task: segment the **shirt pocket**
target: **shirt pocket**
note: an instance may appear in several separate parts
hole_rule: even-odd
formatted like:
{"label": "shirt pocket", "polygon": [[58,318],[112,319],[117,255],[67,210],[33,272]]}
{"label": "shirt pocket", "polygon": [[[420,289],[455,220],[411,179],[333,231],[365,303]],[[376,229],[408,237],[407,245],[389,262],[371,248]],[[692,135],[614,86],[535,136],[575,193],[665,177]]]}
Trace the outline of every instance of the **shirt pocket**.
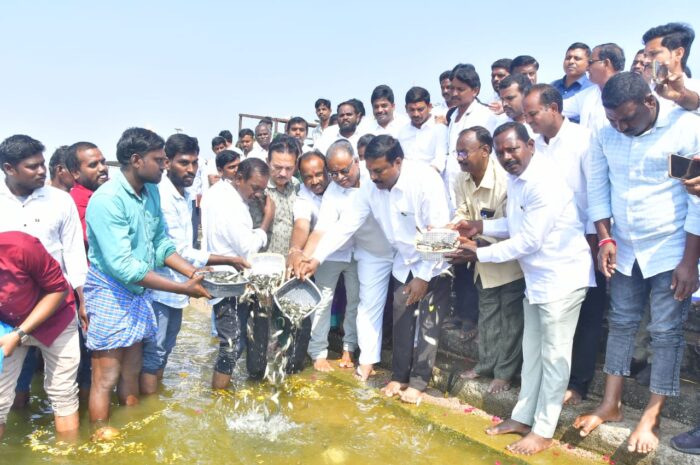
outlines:
{"label": "shirt pocket", "polygon": [[395,228],[395,235],[396,239],[408,240],[416,235],[419,225],[416,223],[415,212],[412,206],[402,202],[393,206],[393,215],[396,221]]}

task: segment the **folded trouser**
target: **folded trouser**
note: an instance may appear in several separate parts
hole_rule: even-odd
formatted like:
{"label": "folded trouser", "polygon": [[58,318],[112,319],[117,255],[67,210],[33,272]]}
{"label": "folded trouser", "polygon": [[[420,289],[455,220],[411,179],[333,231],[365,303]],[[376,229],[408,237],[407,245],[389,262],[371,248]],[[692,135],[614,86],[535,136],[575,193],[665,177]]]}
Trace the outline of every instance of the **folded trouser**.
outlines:
{"label": "folded trouser", "polygon": [[357,313],[357,338],[360,351],[359,364],[373,364],[380,361],[381,351],[383,313],[386,301],[393,263],[392,258],[381,258],[361,249],[356,251],[355,256],[357,260],[359,283],[359,303]]}
{"label": "folded trouser", "polygon": [[553,437],[561,410],[570,375],[572,347],[581,305],[586,295],[587,288],[581,288],[572,292],[566,297],[557,301],[532,305],[526,297],[523,304],[524,318],[522,382],[518,400],[512,412],[512,419],[527,425],[531,425],[534,433],[546,438]]}
{"label": "folded trouser", "polygon": [[[392,381],[407,383],[411,387],[421,391],[425,390],[431,377],[439,342],[442,321],[449,312],[449,303],[451,280],[450,275],[440,275],[430,280],[427,293],[420,302],[409,305],[405,305],[409,294],[404,294],[407,285],[412,279],[410,273],[405,285],[394,278],[393,326],[392,331],[393,346],[392,353]],[[418,328],[416,340],[416,324]]]}
{"label": "folded trouser", "polygon": [[500,286],[484,289],[480,278],[477,278],[476,286],[479,297],[479,318],[478,322],[479,342],[478,346],[479,360],[475,368],[476,372],[481,375],[503,380],[510,380],[516,375],[522,360],[523,310],[523,301],[525,285],[524,278]]}
{"label": "folded trouser", "polygon": [[46,346],[30,335],[25,343],[15,349],[11,356],[4,358],[2,372],[0,376],[0,424],[5,424],[8,413],[14,400],[16,383],[29,347],[34,346],[40,350],[44,359],[44,387],[55,415],[61,417],[70,415],[78,411],[78,389],[76,377],[80,360],[80,352],[77,320],[75,318],[54,341],[50,346]]}
{"label": "folded trouser", "polygon": [[608,316],[609,329],[604,370],[607,374],[619,376],[629,376],[631,359],[634,352],[635,339],[648,301],[650,305],[650,322],[647,327],[651,340],[652,359],[650,385],[649,389],[653,393],[666,396],[678,396],[680,392],[680,371],[685,343],[683,329],[683,325],[689,310],[690,298],[680,301],[674,300],[674,291],[671,287],[673,271],[663,272],[647,278],[643,277],[636,261],[629,277],[617,271],[610,280],[610,310]]}
{"label": "folded trouser", "polygon": [[[359,299],[359,281],[357,267],[357,263],[354,259],[349,262],[327,261],[320,265],[315,275],[315,283],[322,292],[335,292],[337,282],[341,274],[343,275],[347,297],[346,310],[343,325],[344,334],[343,341],[343,350],[351,352],[357,348],[357,331],[356,322]],[[314,360],[328,357],[328,336],[331,324],[331,309],[332,301],[328,301],[327,305],[316,310],[312,316],[311,325],[311,338],[308,348],[308,354]]]}

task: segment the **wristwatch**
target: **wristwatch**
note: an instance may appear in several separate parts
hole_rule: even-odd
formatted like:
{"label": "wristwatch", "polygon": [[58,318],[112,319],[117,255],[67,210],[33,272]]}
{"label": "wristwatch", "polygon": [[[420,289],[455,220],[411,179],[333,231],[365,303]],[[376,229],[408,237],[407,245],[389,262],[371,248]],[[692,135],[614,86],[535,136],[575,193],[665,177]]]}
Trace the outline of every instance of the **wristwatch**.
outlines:
{"label": "wristwatch", "polygon": [[19,327],[15,327],[12,331],[17,333],[20,338],[20,345],[24,344],[27,340],[28,339],[28,335]]}

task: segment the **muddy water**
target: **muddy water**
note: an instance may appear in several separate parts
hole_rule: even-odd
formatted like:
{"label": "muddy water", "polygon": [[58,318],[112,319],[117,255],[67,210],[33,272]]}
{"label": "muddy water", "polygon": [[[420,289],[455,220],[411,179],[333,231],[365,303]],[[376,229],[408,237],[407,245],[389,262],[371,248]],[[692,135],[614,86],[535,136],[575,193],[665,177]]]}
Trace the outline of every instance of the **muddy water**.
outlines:
{"label": "muddy water", "polygon": [[[488,449],[412,416],[394,402],[381,398],[375,389],[364,387],[352,380],[308,372],[288,378],[280,399],[270,400],[272,390],[269,386],[246,382],[244,368],[237,368],[234,389],[212,394],[209,384],[216,347],[210,335],[210,315],[200,310],[192,309],[187,312],[177,346],[166,371],[163,388],[160,394],[144,399],[141,405],[131,408],[116,407],[113,411],[112,425],[121,429],[121,436],[112,442],[96,443],[91,441],[86,412],[82,412],[82,439],[73,444],[56,443],[53,434],[51,416],[44,396],[34,396],[30,408],[24,412],[12,413],[8,421],[6,437],[0,444],[0,464],[17,465],[45,463],[66,464],[227,464],[402,464],[521,464],[517,458],[492,452]],[[35,379],[34,393],[41,392],[40,379]]]}

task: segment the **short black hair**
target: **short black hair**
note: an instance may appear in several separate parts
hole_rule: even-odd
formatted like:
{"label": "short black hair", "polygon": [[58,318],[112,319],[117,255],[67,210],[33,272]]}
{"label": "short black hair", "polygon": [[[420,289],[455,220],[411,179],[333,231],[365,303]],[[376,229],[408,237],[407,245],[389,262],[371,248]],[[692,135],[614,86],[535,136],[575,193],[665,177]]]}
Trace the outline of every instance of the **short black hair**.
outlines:
{"label": "short black hair", "polygon": [[591,49],[587,44],[580,42],[574,42],[567,48],[567,52],[573,50],[578,49],[582,49],[587,54],[585,55],[590,57],[591,53]]}
{"label": "short black hair", "polygon": [[501,134],[514,128],[517,137],[521,142],[527,143],[531,138],[526,128],[523,124],[516,122],[508,122],[503,124],[496,128],[493,135],[493,141]]}
{"label": "short black hair", "polygon": [[289,119],[286,125],[286,130],[288,131],[291,127],[292,125],[297,124],[303,124],[307,131],[308,131],[308,122],[303,118],[299,116],[297,116]]}
{"label": "short black hair", "polygon": [[623,71],[625,66],[625,57],[623,49],[618,45],[614,43],[606,43],[595,46],[594,49],[598,49],[598,55],[600,60],[604,60],[606,59],[610,61],[611,65],[615,71]]}
{"label": "short black hair", "polygon": [[182,154],[199,154],[200,149],[199,147],[197,138],[186,135],[187,134],[178,133],[170,136],[167,140],[164,147],[167,158],[171,160],[179,153]]}
{"label": "short black hair", "polygon": [[254,138],[254,131],[248,128],[243,128],[245,129],[241,129],[238,133],[238,138],[241,139],[246,136],[249,136]]}
{"label": "short black hair", "polygon": [[363,148],[367,147],[367,146],[375,136],[374,134],[366,134],[364,135],[358,139],[357,144],[357,149]]}
{"label": "short black hair", "polygon": [[364,105],[361,100],[355,98],[351,98],[344,103],[348,104],[353,105],[357,113],[359,113],[361,117],[365,117],[366,113]]}
{"label": "short black hair", "polygon": [[70,147],[66,145],[62,145],[57,148],[54,152],[50,158],[49,163],[49,174],[52,179],[55,177],[58,166],[62,166],[67,169],[66,160],[67,152]]}
{"label": "short black hair", "polygon": [[317,109],[322,105],[323,105],[330,109],[331,108],[331,104],[330,100],[324,98],[320,98],[318,99],[317,99],[314,105],[315,107],[315,109]]}
{"label": "short black hair", "polygon": [[392,104],[394,104],[394,94],[392,89],[387,85],[383,84],[376,87],[372,92],[370,100],[372,104],[377,100],[382,99],[386,99]]}
{"label": "short black hair", "polygon": [[450,78],[450,76],[452,71],[450,70],[446,70],[441,73],[439,77],[439,83],[442,83],[442,81],[447,79],[448,81]]}
{"label": "short black hair", "polygon": [[223,130],[219,132],[219,136],[223,137],[228,143],[232,143],[233,139],[233,137],[231,131],[227,130]]}
{"label": "short black hair", "polygon": [[407,91],[405,98],[405,103],[408,104],[412,103],[425,102],[426,104],[430,104],[430,96],[429,92],[425,89],[421,87],[414,86]]}
{"label": "short black hair", "polygon": [[502,58],[495,61],[491,64],[491,69],[500,68],[508,70],[510,72],[511,65],[512,61],[512,59],[508,58]]}
{"label": "short black hair", "polygon": [[536,70],[540,69],[539,68],[539,64],[535,58],[531,56],[527,55],[521,55],[516,57],[512,60],[511,65],[509,69],[510,73],[514,73],[514,69],[520,67],[534,65]]}
{"label": "short black hair", "polygon": [[632,101],[638,104],[642,104],[647,96],[651,94],[651,90],[642,76],[636,73],[628,72],[621,72],[611,77],[606,83],[602,91],[602,102],[604,107],[610,109],[614,109],[627,102]]}
{"label": "short black hair", "polygon": [[474,89],[480,88],[481,84],[479,76],[475,68],[472,64],[459,64],[454,67],[451,73],[450,77],[451,81],[456,79],[466,84],[470,87]]}
{"label": "short black hair", "polygon": [[256,172],[263,176],[268,177],[270,173],[269,166],[263,160],[254,157],[250,157],[240,163],[237,170],[236,175],[241,177],[242,180],[246,181],[250,179]]}
{"label": "short black hair", "polygon": [[314,149],[304,153],[298,158],[297,163],[297,169],[301,172],[301,164],[307,160],[313,158],[317,158],[321,159],[325,170],[327,169],[326,162],[326,158],[323,153],[321,153],[318,149]]}
{"label": "short black hair", "polygon": [[143,128],[133,127],[124,131],[117,144],[116,155],[118,162],[123,166],[129,165],[132,155],[137,154],[143,157],[146,153],[164,148],[165,142],[162,137],[150,130]]}
{"label": "short black hair", "polygon": [[337,123],[337,115],[336,113],[332,113],[329,119],[329,125],[336,125]]}
{"label": "short black hair", "polygon": [[514,74],[510,74],[501,80],[499,84],[499,91],[507,88],[513,85],[513,84],[517,85],[519,92],[524,95],[532,86],[532,84],[528,77],[523,74],[516,73]]}
{"label": "short black hair", "polygon": [[17,166],[21,161],[34,155],[43,153],[45,149],[44,145],[40,142],[26,135],[13,135],[4,140],[0,145],[0,165],[7,163],[13,166]]}
{"label": "short black hair", "polygon": [[459,133],[458,138],[469,132],[473,132],[478,142],[489,147],[489,152],[493,150],[493,139],[489,131],[485,128],[481,126],[474,126],[464,129]]}
{"label": "short black hair", "polygon": [[399,158],[404,159],[404,153],[398,140],[389,135],[380,135],[373,138],[368,145],[365,152],[365,160],[374,160],[382,158],[386,158],[387,162],[392,163]]}
{"label": "short black hair", "polygon": [[240,158],[239,153],[231,150],[223,150],[216,155],[215,161],[217,169],[222,169],[228,164]]}
{"label": "short black hair", "polygon": [[544,106],[548,106],[556,102],[558,114],[563,112],[563,98],[560,92],[555,88],[549,84],[542,83],[531,86],[525,93],[525,97],[534,92],[539,92],[539,103]]}
{"label": "short black hair", "polygon": [[212,139],[211,143],[211,147],[212,149],[217,146],[223,144],[225,145],[226,144],[226,140],[222,137],[220,136],[216,136]]}
{"label": "short black hair", "polygon": [[687,61],[695,35],[693,28],[689,25],[683,23],[674,22],[654,27],[648,30],[643,36],[642,40],[644,44],[658,37],[662,37],[661,45],[670,50],[674,50],[680,47],[684,48],[685,52],[681,62],[682,67],[686,68]]}
{"label": "short black hair", "polygon": [[279,134],[271,141],[268,151],[268,160],[270,162],[273,152],[282,153],[288,153],[294,155],[295,159],[298,159],[301,153],[301,148],[298,140],[295,138],[286,134]]}
{"label": "short black hair", "polygon": [[259,124],[264,124],[270,126],[271,128],[273,124],[273,120],[272,117],[266,116],[261,119],[260,118]]}
{"label": "short black hair", "polygon": [[80,141],[75,143],[68,147],[65,160],[65,165],[69,172],[78,172],[80,169],[80,162],[78,158],[78,153],[87,150],[99,148],[93,143],[84,141]]}
{"label": "short black hair", "polygon": [[340,108],[343,106],[349,106],[353,107],[354,111],[359,114],[361,112],[360,111],[356,102],[354,98],[353,100],[350,100],[344,101],[338,104],[336,109],[337,113],[336,114],[340,112]]}

